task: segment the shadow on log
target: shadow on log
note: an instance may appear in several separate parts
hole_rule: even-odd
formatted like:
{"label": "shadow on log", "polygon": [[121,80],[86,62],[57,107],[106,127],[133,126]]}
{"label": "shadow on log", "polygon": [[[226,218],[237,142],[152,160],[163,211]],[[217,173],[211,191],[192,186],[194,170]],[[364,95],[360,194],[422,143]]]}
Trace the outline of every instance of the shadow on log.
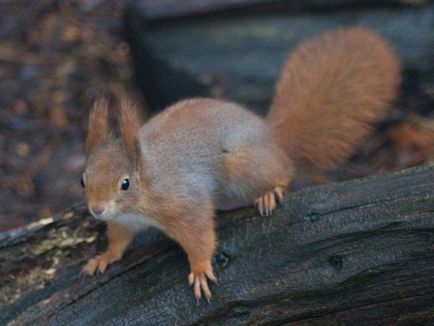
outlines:
{"label": "shadow on log", "polygon": [[191,290],[187,285],[188,263],[185,255],[177,245],[155,230],[142,234],[120,262],[110,266],[106,273],[92,278],[80,276],[80,270],[86,260],[99,250],[104,241],[96,237],[103,226],[89,217],[84,207],[78,207],[56,218],[17,234],[3,234],[0,257],[1,295],[0,324],[32,325],[39,321],[48,324],[122,324],[171,325],[192,324],[211,325],[336,323],[353,324],[393,324],[398,325],[433,324],[434,317],[434,166],[424,166],[389,175],[384,175],[307,189],[289,195],[273,216],[260,218],[254,209],[244,209],[217,216],[220,243],[213,263],[219,280],[219,286],[213,286],[214,298],[210,305],[203,301],[197,306]]}

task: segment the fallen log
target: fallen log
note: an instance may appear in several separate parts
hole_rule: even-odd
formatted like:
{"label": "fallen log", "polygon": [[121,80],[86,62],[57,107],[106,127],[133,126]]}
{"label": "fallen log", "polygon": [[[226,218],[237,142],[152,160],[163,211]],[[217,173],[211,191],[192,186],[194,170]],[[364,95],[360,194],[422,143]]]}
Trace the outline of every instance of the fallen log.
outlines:
{"label": "fallen log", "polygon": [[219,246],[213,263],[219,280],[219,286],[213,286],[214,298],[210,305],[203,300],[198,306],[186,281],[188,266],[186,256],[178,246],[154,229],[140,236],[122,260],[109,268],[106,273],[92,278],[79,275],[85,261],[102,248],[104,240],[98,236],[104,226],[90,217],[83,206],[78,206],[55,218],[21,232],[4,234],[0,240],[0,324],[22,325],[45,324],[109,324],[178,325],[187,324],[210,325],[335,323],[340,324],[392,324],[399,325],[428,324],[434,322],[434,165],[427,165],[388,175],[382,175],[307,189],[288,195],[273,216],[260,217],[253,207],[217,215]]}

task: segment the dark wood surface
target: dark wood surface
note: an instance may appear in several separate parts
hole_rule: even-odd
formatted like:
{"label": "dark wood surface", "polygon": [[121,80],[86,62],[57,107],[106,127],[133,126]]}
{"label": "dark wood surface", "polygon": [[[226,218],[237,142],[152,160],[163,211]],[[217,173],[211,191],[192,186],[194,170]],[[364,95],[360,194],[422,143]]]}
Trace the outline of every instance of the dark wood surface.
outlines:
{"label": "dark wood surface", "polygon": [[106,273],[92,278],[79,276],[81,267],[104,243],[97,236],[103,226],[93,222],[82,206],[57,217],[54,222],[19,235],[1,239],[0,257],[1,293],[0,324],[12,321],[12,325],[33,325],[39,321],[50,325],[115,324],[172,325],[191,324],[212,325],[336,323],[342,324],[399,325],[430,324],[434,322],[434,166],[424,166],[394,174],[378,176],[308,189],[289,195],[273,216],[261,217],[251,208],[218,215],[219,246],[213,263],[220,285],[212,287],[214,298],[211,304],[202,301],[198,307],[186,280],[188,265],[185,255],[178,246],[154,230],[141,235],[122,261],[111,266]]}

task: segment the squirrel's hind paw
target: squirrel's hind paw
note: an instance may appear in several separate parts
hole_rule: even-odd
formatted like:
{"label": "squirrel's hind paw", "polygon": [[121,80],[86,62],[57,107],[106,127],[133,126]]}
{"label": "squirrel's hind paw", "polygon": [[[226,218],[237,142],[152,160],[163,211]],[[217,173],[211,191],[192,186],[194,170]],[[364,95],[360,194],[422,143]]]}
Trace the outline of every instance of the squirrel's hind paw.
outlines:
{"label": "squirrel's hind paw", "polygon": [[284,189],[279,186],[275,188],[274,187],[273,191],[265,193],[256,199],[255,199],[254,203],[258,210],[261,216],[271,215],[274,210],[276,209],[277,205],[278,202],[282,200],[284,192]]}

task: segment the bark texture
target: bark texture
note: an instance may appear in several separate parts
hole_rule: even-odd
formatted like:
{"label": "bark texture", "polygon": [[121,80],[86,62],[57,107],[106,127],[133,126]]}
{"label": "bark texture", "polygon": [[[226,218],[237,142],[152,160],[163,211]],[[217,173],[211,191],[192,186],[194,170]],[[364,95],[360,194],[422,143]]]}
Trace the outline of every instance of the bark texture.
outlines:
{"label": "bark texture", "polygon": [[49,324],[118,324],[174,325],[191,324],[214,325],[336,323],[353,324],[390,324],[403,325],[428,324],[434,321],[434,166],[423,166],[398,173],[311,188],[289,195],[273,216],[260,217],[254,209],[245,209],[219,215],[217,224],[219,244],[213,264],[219,280],[219,286],[213,286],[214,298],[211,304],[202,301],[198,307],[187,283],[188,265],[186,256],[178,246],[156,230],[150,231],[140,236],[122,260],[109,268],[106,273],[92,278],[79,275],[85,261],[102,248],[103,241],[98,235],[103,226],[89,217],[84,207],[78,207],[58,216],[48,224],[36,226],[19,234],[4,235],[0,243],[1,306],[0,323],[10,322],[14,325],[32,325],[40,321]]}

